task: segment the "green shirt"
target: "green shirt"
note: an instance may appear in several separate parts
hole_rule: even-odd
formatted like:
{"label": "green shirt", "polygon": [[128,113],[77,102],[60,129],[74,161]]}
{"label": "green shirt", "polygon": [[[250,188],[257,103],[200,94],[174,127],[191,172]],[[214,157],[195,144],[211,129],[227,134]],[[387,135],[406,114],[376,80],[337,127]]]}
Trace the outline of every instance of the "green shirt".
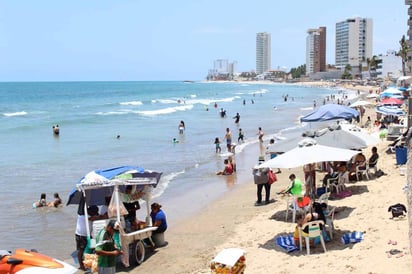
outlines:
{"label": "green shirt", "polygon": [[291,187],[289,188],[287,192],[289,192],[293,195],[301,195],[302,193],[302,182],[298,179],[296,177],[292,183]]}
{"label": "green shirt", "polygon": [[[116,249],[114,240],[105,229],[104,227],[98,234],[96,238],[96,251],[100,250],[107,251],[113,251]],[[98,266],[101,267],[115,267],[116,265],[116,256],[109,256],[99,255],[98,258]]]}

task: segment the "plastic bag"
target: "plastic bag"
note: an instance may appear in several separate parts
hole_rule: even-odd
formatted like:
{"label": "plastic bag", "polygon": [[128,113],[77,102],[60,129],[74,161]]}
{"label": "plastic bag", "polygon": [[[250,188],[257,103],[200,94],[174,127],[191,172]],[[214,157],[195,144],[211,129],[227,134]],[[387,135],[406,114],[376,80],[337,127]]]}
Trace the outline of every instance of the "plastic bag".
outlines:
{"label": "plastic bag", "polygon": [[[108,214],[109,218],[116,217],[117,215],[117,208],[115,195],[112,195],[109,206],[108,207]],[[126,215],[128,215],[128,212],[124,205],[122,201],[119,200],[119,211],[121,216]]]}

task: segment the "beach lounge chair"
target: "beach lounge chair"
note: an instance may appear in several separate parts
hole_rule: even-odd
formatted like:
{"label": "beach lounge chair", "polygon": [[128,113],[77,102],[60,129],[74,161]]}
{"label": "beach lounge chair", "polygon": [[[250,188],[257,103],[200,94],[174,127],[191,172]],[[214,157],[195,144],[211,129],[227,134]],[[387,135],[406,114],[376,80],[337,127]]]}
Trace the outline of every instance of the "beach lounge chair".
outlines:
{"label": "beach lounge chair", "polygon": [[[301,227],[299,227],[299,237],[300,249],[302,252],[302,245],[303,247],[302,241],[304,237],[305,239],[306,247],[307,251],[307,255],[310,255],[310,240],[314,240],[315,238],[319,238],[321,243],[324,250],[324,252],[326,252],[326,248],[324,239],[322,235],[321,225],[322,226],[324,226],[324,222],[321,220],[318,220],[314,221],[308,222]],[[304,231],[307,226],[308,228],[308,233],[304,235]]]}

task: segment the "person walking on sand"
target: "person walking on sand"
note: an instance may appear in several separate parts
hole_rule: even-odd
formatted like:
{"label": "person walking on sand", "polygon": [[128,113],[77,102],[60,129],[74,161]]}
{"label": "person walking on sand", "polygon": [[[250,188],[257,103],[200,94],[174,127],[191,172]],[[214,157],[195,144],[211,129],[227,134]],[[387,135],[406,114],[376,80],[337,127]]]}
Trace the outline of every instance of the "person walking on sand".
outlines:
{"label": "person walking on sand", "polygon": [[227,141],[226,142],[228,152],[232,152],[232,136],[231,132],[229,128],[227,128],[226,131],[226,133],[223,139]]}
{"label": "person walking on sand", "polygon": [[264,133],[261,127],[258,128],[258,133],[257,133],[259,141],[260,141],[262,144],[263,140]]}
{"label": "person walking on sand", "polygon": [[180,135],[181,134],[183,134],[185,129],[185,124],[183,120],[181,120],[179,126],[178,127]]}

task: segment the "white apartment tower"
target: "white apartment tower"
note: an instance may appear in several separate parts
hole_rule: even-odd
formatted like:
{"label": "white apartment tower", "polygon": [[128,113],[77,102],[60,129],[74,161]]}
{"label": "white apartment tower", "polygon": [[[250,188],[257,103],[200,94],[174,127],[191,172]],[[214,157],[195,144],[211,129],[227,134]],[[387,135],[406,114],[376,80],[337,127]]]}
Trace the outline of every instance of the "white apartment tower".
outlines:
{"label": "white apartment tower", "polygon": [[336,23],[335,54],[335,64],[337,68],[344,69],[347,64],[351,65],[353,67],[357,67],[368,58],[372,58],[373,23],[372,19],[356,17],[340,22]]}
{"label": "white apartment tower", "polygon": [[256,72],[258,75],[270,70],[271,66],[271,37],[270,33],[264,32],[260,32],[262,33],[257,33],[256,38]]}

